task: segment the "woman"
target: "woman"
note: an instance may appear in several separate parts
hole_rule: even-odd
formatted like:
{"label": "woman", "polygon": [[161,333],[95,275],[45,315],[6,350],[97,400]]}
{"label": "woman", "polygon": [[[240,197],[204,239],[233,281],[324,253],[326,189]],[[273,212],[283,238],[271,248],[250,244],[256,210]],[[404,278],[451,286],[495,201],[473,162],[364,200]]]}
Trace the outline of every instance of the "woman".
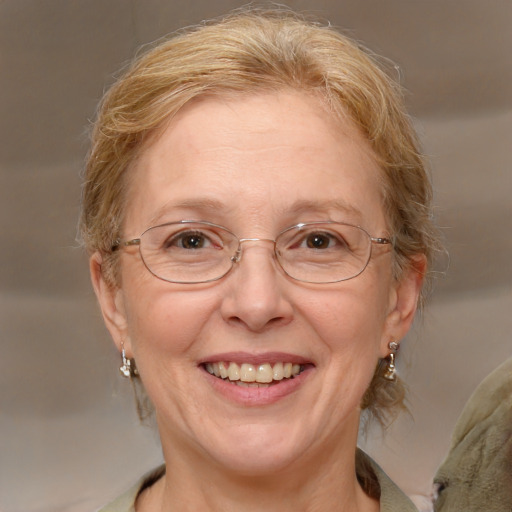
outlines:
{"label": "woman", "polygon": [[109,511],[212,510],[295,510],[408,511],[416,508],[356,445],[362,408],[383,420],[403,401],[403,387],[395,375],[395,352],[412,323],[435,242],[430,209],[431,191],[413,130],[402,106],[398,88],[365,52],[333,30],[303,20],[288,12],[241,12],[177,35],[141,56],[105,96],[96,121],[84,188],[82,232],[89,253],[92,280],[107,326],[122,357],[122,374],[141,381],[155,410],[166,465],[103,510]]}

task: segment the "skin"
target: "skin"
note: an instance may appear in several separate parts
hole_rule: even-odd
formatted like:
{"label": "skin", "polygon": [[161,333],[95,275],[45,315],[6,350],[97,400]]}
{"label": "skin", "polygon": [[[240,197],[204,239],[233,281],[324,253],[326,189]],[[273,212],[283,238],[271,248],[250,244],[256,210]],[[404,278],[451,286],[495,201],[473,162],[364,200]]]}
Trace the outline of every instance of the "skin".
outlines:
{"label": "skin", "polygon": [[[319,285],[301,283],[288,278],[273,259],[272,245],[267,242],[244,243],[242,260],[225,278],[210,284],[181,285],[167,283],[152,276],[143,265],[136,246],[121,253],[121,286],[111,290],[102,278],[100,254],[93,254],[90,263],[93,283],[108,327],[118,348],[123,341],[128,356],[135,358],[143,382],[154,405],[168,474],[140,496],[136,510],[269,510],[323,510],[374,511],[380,507],[363,493],[355,478],[354,459],[362,397],[372,377],[378,359],[389,355],[388,342],[401,339],[412,323],[421,284],[420,273],[409,270],[398,283],[391,274],[392,256],[390,246],[374,246],[371,262],[361,276],[345,282]],[[124,230],[126,238],[135,238],[151,225],[182,219],[202,219],[223,225],[242,238],[274,238],[282,229],[300,222],[334,220],[358,224],[375,236],[388,236],[379,183],[380,171],[365,140],[350,122],[335,121],[318,98],[295,92],[285,91],[227,99],[205,98],[185,106],[145,151],[132,170]],[[227,352],[243,353],[242,357],[265,357],[273,351],[303,358],[311,363],[291,392],[271,402],[261,400],[256,389],[252,395],[232,396],[218,389],[200,363]],[[415,270],[422,270],[423,261],[419,256]]]}

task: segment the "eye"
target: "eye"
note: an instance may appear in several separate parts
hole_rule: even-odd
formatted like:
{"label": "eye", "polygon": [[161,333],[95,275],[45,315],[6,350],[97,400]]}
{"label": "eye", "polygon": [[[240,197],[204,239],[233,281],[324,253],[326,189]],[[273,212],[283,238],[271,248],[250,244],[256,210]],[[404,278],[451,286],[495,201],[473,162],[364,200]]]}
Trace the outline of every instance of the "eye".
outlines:
{"label": "eye", "polygon": [[344,250],[348,249],[348,245],[343,236],[337,233],[315,231],[313,232],[305,233],[297,245],[297,247],[316,250]]}
{"label": "eye", "polygon": [[178,233],[169,237],[165,240],[164,247],[166,248],[170,248],[174,247],[180,249],[193,250],[220,247],[223,245],[218,237],[216,241],[214,241],[214,233],[209,234],[201,231],[193,231],[187,231]]}
{"label": "eye", "polygon": [[193,233],[189,234],[183,235],[178,239],[178,245],[186,249],[198,249],[203,248],[208,241],[203,234],[197,233]]}
{"label": "eye", "polygon": [[304,241],[307,247],[313,249],[323,249],[331,247],[335,244],[335,240],[333,240],[332,236],[322,233],[312,233],[308,234]]}

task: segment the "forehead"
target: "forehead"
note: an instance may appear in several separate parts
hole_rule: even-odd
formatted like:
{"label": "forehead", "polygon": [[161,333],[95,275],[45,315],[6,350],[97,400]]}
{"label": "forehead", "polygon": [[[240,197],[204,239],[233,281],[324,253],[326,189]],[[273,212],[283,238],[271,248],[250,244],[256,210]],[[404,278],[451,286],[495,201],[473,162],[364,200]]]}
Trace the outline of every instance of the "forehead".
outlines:
{"label": "forehead", "polygon": [[[265,216],[302,221],[308,216],[324,214],[322,220],[332,216],[332,211],[342,217],[334,220],[350,220],[371,229],[368,223],[382,217],[381,174],[369,144],[350,120],[334,118],[320,97],[292,91],[265,93],[230,98],[212,97],[195,100],[181,110],[142,153],[131,173],[126,225],[139,229],[156,223],[187,218],[224,221],[222,217],[234,219],[245,216],[257,223],[263,223]],[[346,213],[353,215],[352,220],[342,216]]]}

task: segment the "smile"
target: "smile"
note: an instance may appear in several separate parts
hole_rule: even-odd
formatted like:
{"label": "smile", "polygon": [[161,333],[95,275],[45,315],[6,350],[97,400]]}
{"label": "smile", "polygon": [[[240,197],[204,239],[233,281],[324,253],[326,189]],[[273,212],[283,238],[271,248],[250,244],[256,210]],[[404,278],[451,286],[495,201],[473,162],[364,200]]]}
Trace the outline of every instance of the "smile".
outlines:
{"label": "smile", "polygon": [[205,363],[204,367],[208,373],[223,380],[242,387],[268,387],[284,380],[292,379],[304,371],[305,366],[288,362],[283,362],[255,364],[246,363],[238,364],[234,362],[215,362],[213,363]]}

